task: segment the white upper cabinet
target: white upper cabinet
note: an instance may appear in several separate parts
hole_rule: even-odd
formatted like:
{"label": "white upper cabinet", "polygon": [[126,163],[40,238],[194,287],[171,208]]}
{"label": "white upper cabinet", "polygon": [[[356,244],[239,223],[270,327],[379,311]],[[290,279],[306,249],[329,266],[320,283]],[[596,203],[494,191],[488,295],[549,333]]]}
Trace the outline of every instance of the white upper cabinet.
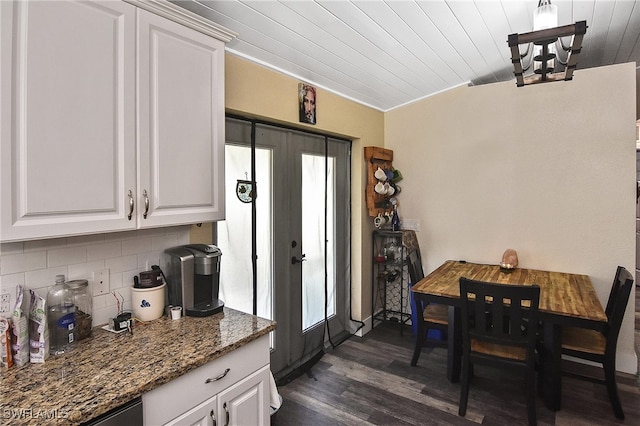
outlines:
{"label": "white upper cabinet", "polygon": [[138,222],[141,227],[192,223],[224,219],[224,43],[201,33],[143,10],[138,10],[138,143]]}
{"label": "white upper cabinet", "polygon": [[135,228],[135,221],[128,221],[129,202],[128,191],[135,189],[135,6],[118,2],[2,2],[0,6],[0,189],[0,240],[5,241]]}
{"label": "white upper cabinet", "polygon": [[166,16],[160,16],[125,2],[105,1],[0,2],[0,238],[2,242],[186,224],[224,219],[224,42],[217,36],[225,30],[167,2],[144,0],[131,3]]}

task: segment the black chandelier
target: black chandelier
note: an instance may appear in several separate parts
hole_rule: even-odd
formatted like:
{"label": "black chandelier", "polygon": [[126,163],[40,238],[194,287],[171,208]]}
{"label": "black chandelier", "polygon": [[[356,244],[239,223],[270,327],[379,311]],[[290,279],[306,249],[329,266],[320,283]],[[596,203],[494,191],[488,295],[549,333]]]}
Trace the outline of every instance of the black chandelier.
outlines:
{"label": "black chandelier", "polygon": [[[578,21],[573,24],[562,26],[557,26],[557,8],[548,0],[540,0],[537,8],[534,13],[534,31],[521,34],[516,33],[508,35],[508,42],[511,52],[511,57],[518,87],[530,84],[553,81],[571,80],[576,67],[583,39],[587,28],[586,21]],[[562,37],[571,37],[571,44],[565,45]],[[525,51],[521,53],[520,46],[525,45]]]}

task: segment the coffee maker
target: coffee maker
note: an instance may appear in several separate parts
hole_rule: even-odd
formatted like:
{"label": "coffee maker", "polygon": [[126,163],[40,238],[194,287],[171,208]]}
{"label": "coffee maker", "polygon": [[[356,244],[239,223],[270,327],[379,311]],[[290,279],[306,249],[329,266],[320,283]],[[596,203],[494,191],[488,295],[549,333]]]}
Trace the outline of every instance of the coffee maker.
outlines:
{"label": "coffee maker", "polygon": [[182,306],[186,316],[202,317],[209,316],[222,311],[224,304],[219,298],[219,280],[221,251],[215,245],[197,244],[167,248],[163,254],[162,262],[168,289],[168,304],[174,306]]}

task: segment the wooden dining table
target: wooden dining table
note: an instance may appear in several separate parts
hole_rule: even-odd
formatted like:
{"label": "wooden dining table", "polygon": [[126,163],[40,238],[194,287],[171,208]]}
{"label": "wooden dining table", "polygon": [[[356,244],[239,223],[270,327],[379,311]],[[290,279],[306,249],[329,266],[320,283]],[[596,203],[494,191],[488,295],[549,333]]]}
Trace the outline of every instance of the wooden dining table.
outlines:
{"label": "wooden dining table", "polygon": [[[578,326],[601,331],[606,325],[607,317],[590,280],[587,275],[518,268],[507,270],[497,265],[472,263],[463,261],[448,260],[435,270],[412,286],[415,312],[422,312],[427,303],[449,304],[447,377],[452,382],[458,381],[460,376],[461,354],[460,298],[459,279],[465,277],[470,279],[504,284],[539,285],[540,289],[539,316],[542,324],[543,358],[544,362],[541,375],[543,398],[547,407],[555,411],[561,409],[561,350],[563,326]],[[422,315],[418,314],[417,335],[414,359],[418,358],[425,339],[425,327]]]}

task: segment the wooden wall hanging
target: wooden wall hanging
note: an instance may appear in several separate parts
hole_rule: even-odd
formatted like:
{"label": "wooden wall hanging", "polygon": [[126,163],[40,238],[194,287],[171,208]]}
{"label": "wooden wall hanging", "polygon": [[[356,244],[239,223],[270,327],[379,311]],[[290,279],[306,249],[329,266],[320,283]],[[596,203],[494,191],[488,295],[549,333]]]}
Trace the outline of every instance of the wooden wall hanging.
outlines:
{"label": "wooden wall hanging", "polygon": [[393,151],[379,147],[364,147],[364,154],[367,164],[367,173],[366,196],[367,209],[370,217],[375,217],[391,210],[388,205],[388,197],[377,193],[374,188],[378,181],[374,175],[379,166],[382,170],[393,170],[392,162],[393,160]]}

